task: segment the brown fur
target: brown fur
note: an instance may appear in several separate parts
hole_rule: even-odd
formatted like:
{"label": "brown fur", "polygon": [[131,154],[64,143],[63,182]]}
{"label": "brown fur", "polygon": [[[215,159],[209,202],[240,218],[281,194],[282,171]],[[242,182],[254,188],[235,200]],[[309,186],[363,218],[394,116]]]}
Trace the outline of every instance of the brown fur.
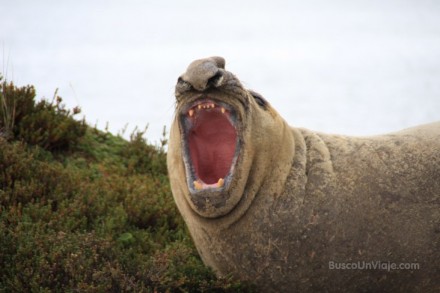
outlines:
{"label": "brown fur", "polygon": [[[224,60],[218,57],[194,61],[176,85],[177,116],[185,104],[205,94],[225,102],[237,109],[240,120],[239,129],[242,146],[234,177],[229,189],[222,193],[194,195],[188,189],[182,153],[182,138],[178,118],[172,125],[168,154],[168,167],[172,190],[177,205],[186,222],[203,261],[221,276],[231,274],[237,279],[255,282],[262,292],[316,292],[320,291],[369,292],[439,292],[440,282],[440,122],[381,136],[369,137],[351,137],[321,134],[304,129],[290,128],[269,104],[262,107],[231,73],[224,70]],[[329,270],[329,262],[349,263],[358,262],[418,263],[421,268],[410,270]],[[211,87],[208,80],[220,72],[223,80]]]}

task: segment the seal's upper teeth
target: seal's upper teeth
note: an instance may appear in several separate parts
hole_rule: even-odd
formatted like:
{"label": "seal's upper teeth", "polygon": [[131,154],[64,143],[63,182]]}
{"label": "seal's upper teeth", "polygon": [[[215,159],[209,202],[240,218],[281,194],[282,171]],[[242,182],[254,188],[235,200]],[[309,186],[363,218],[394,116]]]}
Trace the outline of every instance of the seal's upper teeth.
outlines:
{"label": "seal's upper teeth", "polygon": [[221,107],[221,111],[224,115],[225,112],[225,108],[223,107]]}
{"label": "seal's upper teeth", "polygon": [[190,109],[188,113],[190,117],[192,117],[194,113],[194,110],[192,109]]}
{"label": "seal's upper teeth", "polygon": [[224,179],[222,178],[220,178],[217,183],[217,187],[219,188],[223,186],[224,184]]}
{"label": "seal's upper teeth", "polygon": [[204,109],[208,109],[212,108],[212,109],[216,107],[216,104],[214,103],[200,103],[202,104],[198,104],[197,107],[198,110]]}
{"label": "seal's upper teeth", "polygon": [[196,190],[201,190],[203,188],[202,184],[197,181],[192,182],[194,183],[194,186]]}

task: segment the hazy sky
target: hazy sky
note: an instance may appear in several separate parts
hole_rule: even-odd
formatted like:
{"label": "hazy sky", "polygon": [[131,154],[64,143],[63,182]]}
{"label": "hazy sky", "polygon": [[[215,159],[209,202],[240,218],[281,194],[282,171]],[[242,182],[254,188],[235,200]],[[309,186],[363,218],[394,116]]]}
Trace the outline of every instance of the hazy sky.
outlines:
{"label": "hazy sky", "polygon": [[118,133],[128,122],[129,130],[150,124],[148,135],[150,141],[158,141],[163,127],[170,124],[174,111],[174,85],[178,77],[192,60],[213,55],[220,55],[226,58],[226,67],[240,78],[246,86],[263,94],[291,125],[335,133],[366,135],[396,130],[418,124],[440,120],[440,1],[412,0],[374,1],[313,0],[303,1],[147,1],[54,1],[0,0],[0,40],[2,55],[0,70],[9,79],[19,85],[34,84],[39,97],[51,98],[56,88],[69,107],[80,106],[89,123],[102,129],[108,121],[111,132]]}

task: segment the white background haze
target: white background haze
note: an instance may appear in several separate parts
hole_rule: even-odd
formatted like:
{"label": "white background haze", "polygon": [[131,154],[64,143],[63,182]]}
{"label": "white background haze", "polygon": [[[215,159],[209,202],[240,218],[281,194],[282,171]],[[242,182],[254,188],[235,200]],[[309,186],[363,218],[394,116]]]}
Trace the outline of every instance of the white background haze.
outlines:
{"label": "white background haze", "polygon": [[104,128],[108,121],[110,131],[116,134],[128,123],[126,138],[135,126],[143,127],[149,123],[147,137],[150,142],[159,142],[164,124],[169,128],[174,112],[174,85],[178,77],[192,60],[215,55],[223,56],[226,60],[226,69],[236,74],[246,86],[262,94],[291,125],[325,132],[358,135],[379,134],[421,124],[440,120],[440,1],[416,0],[365,1],[324,0],[298,1],[232,1],[154,1],[142,0],[110,1],[0,0],[0,40],[2,55],[0,71],[8,79],[21,86],[28,84],[35,85],[38,97],[51,99],[56,88],[69,108],[79,105],[89,124]]}

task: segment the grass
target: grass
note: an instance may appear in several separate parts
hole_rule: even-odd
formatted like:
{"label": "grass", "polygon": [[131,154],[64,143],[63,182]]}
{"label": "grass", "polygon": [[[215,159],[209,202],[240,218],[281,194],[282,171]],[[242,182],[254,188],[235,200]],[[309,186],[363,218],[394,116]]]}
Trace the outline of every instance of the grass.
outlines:
{"label": "grass", "polygon": [[203,265],[192,242],[185,225],[175,206],[170,189],[166,168],[165,138],[160,146],[152,146],[145,138],[145,131],[134,130],[129,142],[108,132],[100,131],[75,118],[81,109],[66,110],[58,96],[51,102],[35,100],[35,91],[32,86],[20,87],[0,80],[0,148],[0,264],[0,292],[250,292],[254,287],[226,278],[217,278],[211,270]]}

